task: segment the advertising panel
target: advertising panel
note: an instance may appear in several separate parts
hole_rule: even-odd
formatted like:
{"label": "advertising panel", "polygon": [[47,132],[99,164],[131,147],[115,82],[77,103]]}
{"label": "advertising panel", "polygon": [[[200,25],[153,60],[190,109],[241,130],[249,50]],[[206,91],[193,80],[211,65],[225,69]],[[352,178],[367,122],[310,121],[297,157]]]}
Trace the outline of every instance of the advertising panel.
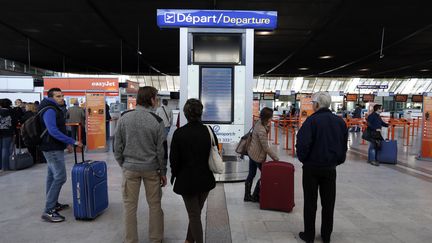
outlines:
{"label": "advertising panel", "polygon": [[423,102],[423,118],[422,137],[421,158],[430,159],[432,159],[432,106],[432,97],[424,97]]}
{"label": "advertising panel", "polygon": [[308,117],[314,113],[313,109],[312,100],[312,95],[310,94],[301,94],[300,97],[300,112],[299,117],[300,127],[302,124],[307,118]]}
{"label": "advertising panel", "polygon": [[136,107],[136,97],[130,96],[128,96],[127,101],[127,109],[130,110],[135,109]]}
{"label": "advertising panel", "polygon": [[129,94],[137,94],[139,89],[139,84],[138,82],[134,82],[129,80],[127,80],[128,86],[126,89],[126,92]]}
{"label": "advertising panel", "polygon": [[105,148],[106,142],[105,111],[105,97],[104,93],[86,93],[86,109],[87,131],[87,150],[94,150],[101,149]]}

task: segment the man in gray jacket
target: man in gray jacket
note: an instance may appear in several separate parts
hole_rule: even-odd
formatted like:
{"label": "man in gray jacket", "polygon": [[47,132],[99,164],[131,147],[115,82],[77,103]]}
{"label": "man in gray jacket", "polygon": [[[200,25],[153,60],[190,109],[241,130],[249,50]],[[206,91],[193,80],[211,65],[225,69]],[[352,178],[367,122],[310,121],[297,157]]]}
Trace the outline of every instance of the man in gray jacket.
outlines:
{"label": "man in gray jacket", "polygon": [[163,143],[165,139],[165,128],[162,119],[153,113],[157,102],[157,91],[154,87],[146,86],[139,89],[137,97],[137,105],[136,109],[127,112],[119,119],[115,136],[114,152],[115,158],[123,170],[123,183],[122,190],[124,206],[124,222],[125,232],[124,243],[138,243],[137,220],[137,210],[141,180],[143,181],[145,187],[146,197],[149,208],[149,239],[151,243],[162,242],[163,238],[164,225],[163,212],[161,207],[162,187],[166,186],[166,170],[167,162],[164,156],[164,152]]}

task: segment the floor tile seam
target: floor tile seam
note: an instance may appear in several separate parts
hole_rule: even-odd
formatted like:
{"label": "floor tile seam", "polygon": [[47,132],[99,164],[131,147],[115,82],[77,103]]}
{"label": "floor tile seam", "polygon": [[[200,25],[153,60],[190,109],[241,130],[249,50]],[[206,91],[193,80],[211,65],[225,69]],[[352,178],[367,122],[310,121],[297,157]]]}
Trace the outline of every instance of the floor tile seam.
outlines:
{"label": "floor tile seam", "polygon": [[[386,168],[389,168],[400,172],[423,180],[432,183],[432,172],[431,174],[427,173],[424,172],[415,167],[413,169],[411,166],[407,166],[403,163],[399,164],[399,160],[397,166],[385,165]],[[357,149],[354,149],[355,151],[350,150],[351,153],[356,153],[365,156],[367,156],[368,155],[362,152]]]}

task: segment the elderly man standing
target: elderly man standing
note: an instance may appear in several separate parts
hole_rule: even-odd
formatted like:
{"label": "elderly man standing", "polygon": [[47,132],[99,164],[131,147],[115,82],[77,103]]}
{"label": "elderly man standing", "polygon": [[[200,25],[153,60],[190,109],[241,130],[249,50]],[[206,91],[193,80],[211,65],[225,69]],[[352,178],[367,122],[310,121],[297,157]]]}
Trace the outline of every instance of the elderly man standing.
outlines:
{"label": "elderly man standing", "polygon": [[299,232],[299,237],[306,242],[314,242],[315,234],[315,222],[317,205],[318,189],[320,194],[322,209],[321,237],[324,243],[330,242],[331,235],[333,228],[333,219],[336,191],[336,166],[344,163],[346,158],[348,135],[348,129],[343,119],[333,114],[329,109],[331,102],[331,96],[326,92],[319,92],[312,95],[312,99],[314,114],[307,118],[300,129],[297,135],[297,142],[296,146],[298,158],[303,164],[303,181],[302,179],[304,198],[304,232]]}

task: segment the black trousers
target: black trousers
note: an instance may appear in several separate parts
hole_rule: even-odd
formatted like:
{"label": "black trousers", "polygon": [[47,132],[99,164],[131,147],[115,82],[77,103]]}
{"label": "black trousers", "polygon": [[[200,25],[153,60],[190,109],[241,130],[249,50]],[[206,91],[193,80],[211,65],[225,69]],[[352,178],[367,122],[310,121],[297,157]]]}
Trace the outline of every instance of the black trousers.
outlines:
{"label": "black trousers", "polygon": [[315,223],[317,207],[317,202],[318,192],[319,190],[322,208],[322,212],[321,237],[325,240],[330,240],[331,235],[333,228],[333,221],[336,192],[336,169],[334,168],[329,169],[303,168],[303,179],[302,179],[304,198],[304,230],[307,240],[313,241],[315,237]]}
{"label": "black trousers", "polygon": [[209,193],[210,192],[206,192],[193,195],[182,195],[188,214],[189,218],[189,222],[186,240],[192,243],[204,243],[203,234],[203,230],[201,220],[201,212],[205,202]]}

